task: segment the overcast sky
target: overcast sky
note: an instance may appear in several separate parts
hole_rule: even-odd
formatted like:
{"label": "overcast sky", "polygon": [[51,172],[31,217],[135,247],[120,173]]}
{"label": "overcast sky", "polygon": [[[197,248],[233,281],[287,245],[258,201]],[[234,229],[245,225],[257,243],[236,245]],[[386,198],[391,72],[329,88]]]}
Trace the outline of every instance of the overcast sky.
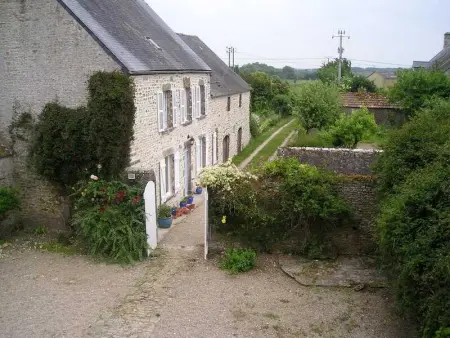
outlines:
{"label": "overcast sky", "polygon": [[234,46],[237,50],[235,63],[262,62],[276,66],[288,65],[299,68],[316,68],[328,57],[337,57],[338,39],[331,40],[332,34],[343,28],[351,38],[344,41],[345,57],[351,59],[354,66],[372,66],[383,67],[410,66],[413,60],[428,61],[443,48],[443,34],[450,29],[450,0],[272,0],[146,0],[150,5],[175,32],[197,35],[222,58],[227,59],[226,46]]}

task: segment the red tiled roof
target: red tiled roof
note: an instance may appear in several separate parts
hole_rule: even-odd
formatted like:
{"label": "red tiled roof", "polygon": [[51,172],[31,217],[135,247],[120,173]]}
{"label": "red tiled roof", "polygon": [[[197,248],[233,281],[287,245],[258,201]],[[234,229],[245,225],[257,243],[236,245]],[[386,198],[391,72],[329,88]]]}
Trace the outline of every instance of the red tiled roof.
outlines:
{"label": "red tiled roof", "polygon": [[349,92],[341,94],[341,100],[344,107],[355,108],[359,108],[363,107],[370,108],[378,108],[383,109],[381,108],[394,109],[399,107],[393,104],[388,101],[387,97],[377,93],[353,92]]}

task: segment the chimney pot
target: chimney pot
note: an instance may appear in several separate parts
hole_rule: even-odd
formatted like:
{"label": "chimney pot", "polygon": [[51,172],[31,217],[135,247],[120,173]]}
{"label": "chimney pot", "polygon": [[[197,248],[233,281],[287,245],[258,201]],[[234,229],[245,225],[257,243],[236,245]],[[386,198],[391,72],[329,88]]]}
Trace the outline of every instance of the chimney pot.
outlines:
{"label": "chimney pot", "polygon": [[448,32],[444,34],[444,48],[448,47],[449,45],[450,47],[450,32]]}

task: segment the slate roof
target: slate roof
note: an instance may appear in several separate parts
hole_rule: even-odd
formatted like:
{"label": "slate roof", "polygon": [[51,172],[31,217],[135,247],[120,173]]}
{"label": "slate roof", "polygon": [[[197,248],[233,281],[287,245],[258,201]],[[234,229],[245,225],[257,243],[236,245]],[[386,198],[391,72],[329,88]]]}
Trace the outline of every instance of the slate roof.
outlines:
{"label": "slate roof", "polygon": [[210,68],[183,41],[148,5],[144,0],[58,0],[78,22],[84,26],[87,30],[129,73],[134,75],[170,72],[209,72]]}
{"label": "slate roof", "polygon": [[211,95],[214,97],[226,96],[250,91],[249,85],[237,74],[226,65],[201,39],[196,36],[182,34],[178,34],[184,41],[196,54],[200,56],[203,60],[212,70],[211,81]]}
{"label": "slate roof", "polygon": [[429,61],[429,67],[435,65],[440,69],[444,71],[446,71],[450,69],[450,46],[448,46],[443,49],[434,57]]}
{"label": "slate roof", "polygon": [[365,107],[369,109],[395,109],[399,107],[395,105],[388,102],[388,98],[384,96],[377,93],[352,92],[351,92],[341,94],[341,101],[344,107],[349,108],[360,108]]}
{"label": "slate roof", "polygon": [[428,68],[430,65],[431,64],[427,61],[413,61],[413,66],[411,67],[416,68]]}

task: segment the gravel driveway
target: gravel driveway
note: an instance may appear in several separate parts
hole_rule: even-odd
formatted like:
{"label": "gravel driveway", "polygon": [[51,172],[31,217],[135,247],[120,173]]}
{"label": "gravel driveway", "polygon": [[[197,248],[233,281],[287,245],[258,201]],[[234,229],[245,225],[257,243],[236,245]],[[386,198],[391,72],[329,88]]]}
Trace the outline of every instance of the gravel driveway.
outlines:
{"label": "gravel driveway", "polygon": [[0,337],[235,337],[387,337],[397,338],[414,336],[407,327],[394,313],[390,296],[385,290],[373,290],[356,292],[351,289],[303,287],[280,271],[273,256],[260,256],[257,269],[243,275],[231,276],[219,270],[214,260],[204,261],[202,257],[202,210],[200,207],[165,237],[158,257],[129,268],[95,262],[85,257],[69,256],[42,252],[32,249],[22,250],[13,247],[7,250],[7,256],[0,259],[0,293],[2,301],[0,308]]}

